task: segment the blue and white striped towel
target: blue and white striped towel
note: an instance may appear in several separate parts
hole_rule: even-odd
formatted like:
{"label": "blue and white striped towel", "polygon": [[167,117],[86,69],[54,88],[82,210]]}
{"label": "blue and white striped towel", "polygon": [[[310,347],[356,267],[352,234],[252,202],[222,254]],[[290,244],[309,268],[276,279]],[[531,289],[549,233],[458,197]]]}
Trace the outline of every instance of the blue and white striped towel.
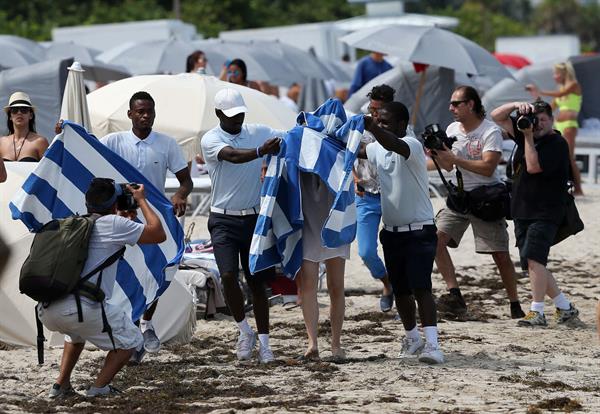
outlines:
{"label": "blue and white striped towel", "polygon": [[285,274],[293,279],[300,268],[303,256],[302,245],[303,218],[299,177],[300,171],[316,173],[336,197],[321,233],[323,246],[333,248],[350,243],[354,240],[356,232],[356,211],[354,203],[354,188],[352,176],[352,169],[364,129],[364,122],[361,114],[347,120],[342,103],[336,99],[330,99],[312,113],[301,113],[297,120],[298,126],[289,131],[283,139],[279,155],[270,157],[266,176],[261,191],[261,210],[255,229],[250,252],[250,271],[254,273],[281,263]]}
{"label": "blue and white striped towel", "polygon": [[[111,178],[120,183],[134,182],[143,184],[148,202],[158,215],[167,235],[167,240],[160,244],[127,246],[124,259],[119,262],[117,273],[117,280],[110,302],[130,312],[133,320],[139,319],[148,306],[168,288],[184,250],[183,231],[173,212],[172,206],[168,199],[130,164],[106,147],[77,124],[65,122],[62,133],[56,137],[37,167],[27,179],[10,204],[13,219],[22,221],[31,231],[35,232],[52,219],[62,218],[75,214],[86,214],[85,193],[93,177]],[[140,213],[139,218],[143,223],[143,217]]]}

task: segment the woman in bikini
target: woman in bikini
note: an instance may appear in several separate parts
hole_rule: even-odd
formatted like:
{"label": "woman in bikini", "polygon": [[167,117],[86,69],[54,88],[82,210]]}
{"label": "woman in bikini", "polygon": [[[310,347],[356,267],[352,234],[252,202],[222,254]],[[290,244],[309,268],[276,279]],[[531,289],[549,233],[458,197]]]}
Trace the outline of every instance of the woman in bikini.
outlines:
{"label": "woman in bikini", "polygon": [[9,99],[9,104],[4,109],[7,115],[7,127],[10,135],[0,137],[0,155],[4,161],[13,161],[36,162],[40,160],[48,146],[48,140],[44,137],[36,133],[35,126],[35,115],[34,108],[28,95],[22,92],[14,92]]}

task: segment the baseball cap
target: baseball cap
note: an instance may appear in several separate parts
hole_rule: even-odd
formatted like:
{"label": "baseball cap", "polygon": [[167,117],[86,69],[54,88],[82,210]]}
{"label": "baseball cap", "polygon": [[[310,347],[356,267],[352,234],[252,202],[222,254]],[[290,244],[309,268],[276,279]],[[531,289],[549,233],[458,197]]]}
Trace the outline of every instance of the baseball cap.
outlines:
{"label": "baseball cap", "polygon": [[34,109],[31,103],[30,97],[26,93],[22,92],[14,92],[10,97],[8,106],[3,107],[6,113],[13,107],[28,107]]}
{"label": "baseball cap", "polygon": [[248,111],[242,96],[237,90],[229,88],[218,91],[214,100],[215,108],[222,111],[229,118],[239,114],[244,113]]}

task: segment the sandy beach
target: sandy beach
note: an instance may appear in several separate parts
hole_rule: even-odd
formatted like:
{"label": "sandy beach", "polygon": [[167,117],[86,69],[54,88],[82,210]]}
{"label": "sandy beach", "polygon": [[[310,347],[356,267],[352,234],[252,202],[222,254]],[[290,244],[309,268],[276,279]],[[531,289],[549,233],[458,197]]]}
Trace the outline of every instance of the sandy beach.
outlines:
{"label": "sandy beach", "polygon": [[[0,412],[12,413],[65,412],[90,413],[111,411],[118,412],[192,413],[245,411],[254,412],[302,412],[539,413],[554,410],[560,412],[600,412],[600,373],[597,366],[600,353],[594,321],[594,310],[600,291],[597,275],[600,264],[600,188],[586,187],[586,197],[576,200],[587,229],[553,248],[549,265],[565,292],[580,310],[580,319],[569,326],[558,326],[552,321],[543,329],[520,328],[509,317],[508,301],[491,257],[474,253],[473,238],[469,229],[459,249],[451,251],[469,310],[465,321],[439,320],[440,342],[448,362],[439,366],[426,366],[413,359],[398,360],[402,327],[394,312],[383,314],[378,309],[379,284],[371,278],[353,247],[352,257],[346,266],[346,316],[343,339],[348,358],[344,363],[327,362],[329,351],[328,297],[326,291],[320,292],[321,316],[321,362],[300,363],[294,359],[304,351],[306,336],[300,308],[287,310],[279,304],[271,307],[271,343],[278,361],[268,366],[236,362],[234,351],[237,329],[231,318],[221,314],[211,321],[199,320],[192,342],[185,345],[164,345],[160,353],[147,356],[140,366],[126,368],[115,378],[114,385],[125,393],[116,397],[89,400],[81,396],[61,401],[49,401],[46,395],[58,371],[61,349],[46,350],[46,364],[38,367],[35,349],[2,345],[0,352]],[[90,383],[104,356],[103,352],[85,350],[73,376],[73,385],[81,394]],[[525,309],[530,301],[528,279],[519,279],[519,295]],[[194,237],[207,236],[206,218],[199,218],[196,223]],[[438,271],[433,274],[435,295],[445,293]],[[553,313],[552,303],[546,300],[546,313]],[[512,260],[519,258],[515,247],[511,247]],[[514,245],[513,228],[510,222],[509,234]],[[436,211],[441,205],[441,200],[433,200]]]}

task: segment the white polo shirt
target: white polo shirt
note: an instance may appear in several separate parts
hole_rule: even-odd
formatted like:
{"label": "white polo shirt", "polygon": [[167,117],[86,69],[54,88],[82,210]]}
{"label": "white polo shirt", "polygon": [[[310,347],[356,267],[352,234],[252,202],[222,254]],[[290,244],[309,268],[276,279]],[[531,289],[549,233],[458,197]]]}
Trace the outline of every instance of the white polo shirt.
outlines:
{"label": "white polo shirt", "polygon": [[381,196],[382,216],[384,224],[390,226],[405,226],[409,224],[432,220],[434,216],[433,209],[429,196],[428,177],[425,154],[421,143],[413,136],[408,135],[401,138],[410,148],[410,156],[406,160],[402,155],[387,150],[377,142],[371,143],[366,146],[367,158],[372,164],[376,166],[381,190]]}
{"label": "white polo shirt", "polygon": [[201,146],[211,180],[212,192],[212,199],[211,206],[227,210],[244,210],[259,206],[261,183],[260,178],[262,162],[262,157],[249,162],[237,164],[219,160],[218,155],[221,150],[228,146],[237,149],[254,149],[262,145],[266,140],[276,137],[283,137],[284,131],[275,130],[261,124],[243,124],[241,132],[236,135],[229,134],[218,126],[210,130],[202,137]]}
{"label": "white polo shirt", "polygon": [[188,167],[184,157],[182,150],[174,139],[166,135],[153,131],[144,139],[140,139],[134,134],[132,130],[112,133],[105,136],[100,141],[109,148],[127,161],[140,172],[156,187],[164,193],[165,187],[166,173],[168,169],[174,174]]}

